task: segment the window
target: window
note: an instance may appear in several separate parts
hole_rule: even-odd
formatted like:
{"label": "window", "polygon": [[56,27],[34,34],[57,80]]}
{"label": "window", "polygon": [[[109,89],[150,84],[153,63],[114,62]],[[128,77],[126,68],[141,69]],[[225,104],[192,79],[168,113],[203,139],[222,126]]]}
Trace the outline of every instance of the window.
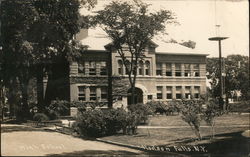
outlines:
{"label": "window", "polygon": [[176,76],[180,77],[181,75],[181,64],[175,64],[175,76]]}
{"label": "window", "polygon": [[190,86],[186,86],[185,89],[185,99],[191,99],[191,87]]}
{"label": "window", "polygon": [[100,75],[107,75],[107,69],[106,62],[102,61],[101,63],[100,61]]}
{"label": "window", "polygon": [[102,102],[103,100],[107,100],[107,87],[101,87],[101,98]]}
{"label": "window", "polygon": [[78,89],[78,100],[81,101],[86,101],[85,91],[85,87],[83,86],[79,86]]}
{"label": "window", "polygon": [[123,75],[123,64],[121,60],[118,60],[118,73],[119,75]]}
{"label": "window", "polygon": [[172,87],[171,86],[167,86],[166,88],[167,92],[166,90],[167,93],[166,98],[168,99],[172,99]]}
{"label": "window", "polygon": [[126,60],[125,63],[128,68],[129,69],[125,68],[125,72],[127,76],[129,74],[129,70],[131,66],[130,61],[128,60]]}
{"label": "window", "polygon": [[176,89],[176,99],[182,99],[181,90],[182,87],[181,86],[177,86]]}
{"label": "window", "polygon": [[200,76],[199,71],[199,64],[194,64],[193,68],[194,72],[194,75],[192,76],[199,77]]}
{"label": "window", "polygon": [[89,75],[96,75],[96,62],[90,61],[89,64]]}
{"label": "window", "polygon": [[157,99],[162,99],[162,86],[157,86]]}
{"label": "window", "polygon": [[90,101],[95,101],[96,99],[96,87],[90,87]]}
{"label": "window", "polygon": [[78,73],[83,74],[85,74],[85,63],[83,61],[82,63],[78,63]]}
{"label": "window", "polygon": [[150,75],[150,63],[151,62],[147,61],[145,63],[145,75]]}
{"label": "window", "polygon": [[161,64],[157,64],[156,67],[156,75],[160,75],[161,77],[162,73],[162,68]]}
{"label": "window", "polygon": [[185,77],[190,77],[191,75],[191,65],[189,64],[184,64],[185,72]]}
{"label": "window", "polygon": [[146,96],[148,97],[148,100],[152,100],[153,98],[153,96],[151,95]]}
{"label": "window", "polygon": [[195,86],[194,89],[194,98],[197,98],[197,100],[200,96],[200,86]]}
{"label": "window", "polygon": [[138,74],[139,75],[143,75],[143,62],[141,61],[139,61]]}
{"label": "window", "polygon": [[166,76],[172,76],[172,67],[170,63],[167,63],[166,66]]}

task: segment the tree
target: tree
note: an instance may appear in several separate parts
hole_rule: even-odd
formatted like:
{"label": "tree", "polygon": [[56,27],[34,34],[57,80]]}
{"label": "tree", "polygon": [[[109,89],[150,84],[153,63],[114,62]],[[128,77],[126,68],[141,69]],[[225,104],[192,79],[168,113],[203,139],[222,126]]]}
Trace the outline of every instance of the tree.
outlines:
{"label": "tree", "polygon": [[29,25],[33,23],[34,19],[37,15],[37,14],[31,1],[17,1],[12,0],[8,1],[3,1],[1,7],[2,12],[1,13],[2,28],[1,39],[2,48],[1,58],[3,58],[1,62],[1,71],[2,75],[1,78],[3,81],[4,86],[10,89],[10,91],[15,91],[16,86],[13,84],[17,84],[21,91],[21,108],[23,115],[20,115],[21,117],[29,115],[28,102],[28,83],[33,74],[34,70],[33,66],[36,61],[35,54],[33,54],[33,47],[32,43],[28,41],[27,36],[29,29]]}
{"label": "tree", "polygon": [[194,49],[196,45],[196,42],[190,40],[188,41],[183,41],[180,43],[179,44],[187,47],[190,48]]}
{"label": "tree", "polygon": [[219,106],[219,102],[215,99],[210,99],[210,101],[209,99],[207,103],[206,101],[206,108],[203,113],[203,116],[206,123],[211,126],[211,134],[212,136],[210,137],[214,138],[215,132],[215,118],[221,115],[222,112],[221,111]]}
{"label": "tree", "polygon": [[[20,87],[22,95],[22,111],[26,116],[28,112],[28,95],[27,89],[29,80],[33,77],[37,77],[38,84],[42,82],[46,71],[48,75],[48,92],[46,93],[47,105],[52,100],[61,95],[59,91],[63,91],[59,89],[61,85],[68,81],[69,66],[68,65],[71,60],[79,55],[79,49],[83,48],[73,40],[73,36],[78,32],[81,26],[86,26],[86,18],[80,16],[79,9],[82,6],[92,6],[97,2],[94,0],[63,0],[59,1],[51,0],[7,0],[2,2],[1,9],[2,32],[1,37],[1,44],[4,45],[0,55],[2,59],[0,64],[1,66],[1,78],[6,86],[11,89],[13,83],[17,82]],[[39,109],[44,108],[44,104],[41,104]],[[63,98],[66,95],[62,95]]]}
{"label": "tree", "polygon": [[134,96],[137,73],[138,62],[143,59],[144,55],[144,50],[151,44],[152,44],[151,40],[156,34],[165,29],[165,24],[169,22],[173,22],[173,17],[171,11],[162,10],[158,12],[154,13],[149,13],[148,9],[148,5],[137,1],[132,2],[134,3],[124,2],[120,2],[114,1],[107,5],[106,5],[104,9],[100,11],[97,11],[97,15],[94,17],[94,21],[101,26],[101,27],[107,34],[112,41],[112,43],[105,47],[113,51],[114,50],[119,54],[125,67],[126,71],[128,75],[129,81],[131,87],[131,91],[132,105],[134,102]]}
{"label": "tree", "polygon": [[[247,56],[237,55],[230,55],[223,59],[224,61],[224,72],[225,74],[223,78],[224,78],[225,82],[225,92],[227,99],[231,97],[231,93],[235,91],[240,91],[242,94],[242,99],[248,100],[250,95],[249,90],[250,92],[249,85],[249,74],[249,60]],[[219,95],[219,70],[217,64],[218,66],[219,59],[217,58],[208,58],[207,61],[207,70],[208,74],[206,78],[211,79],[210,85],[211,83],[211,92],[213,97],[218,97]]]}
{"label": "tree", "polygon": [[191,128],[194,132],[198,139],[200,140],[202,137],[200,133],[200,126],[201,120],[202,106],[204,102],[204,100],[197,100],[193,99],[191,100],[182,100],[182,102],[176,102],[176,106],[179,111],[180,111],[182,120],[183,120],[187,123],[188,123]]}

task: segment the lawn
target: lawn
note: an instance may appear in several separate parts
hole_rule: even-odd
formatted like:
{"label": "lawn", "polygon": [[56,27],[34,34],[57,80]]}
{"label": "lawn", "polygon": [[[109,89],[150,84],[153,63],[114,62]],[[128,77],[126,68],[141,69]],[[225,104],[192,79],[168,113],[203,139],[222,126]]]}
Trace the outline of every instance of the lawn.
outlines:
{"label": "lawn", "polygon": [[[138,135],[118,135],[103,137],[100,139],[126,144],[138,146],[151,149],[158,146],[168,148],[168,151],[181,153],[185,154],[200,153],[208,153],[213,156],[214,155],[221,155],[221,153],[225,153],[229,156],[235,156],[235,152],[238,156],[249,154],[249,149],[248,147],[250,143],[249,138],[242,136],[242,132],[249,130],[249,114],[244,114],[240,115],[236,114],[229,114],[219,117],[216,121],[216,126],[215,130],[216,136],[212,141],[210,138],[210,127],[206,126],[206,124],[202,121],[201,133],[203,140],[199,141],[195,140],[196,138],[192,130],[186,123],[182,121],[181,117],[177,115],[175,116],[158,116],[150,117],[148,126],[162,126],[165,128],[149,128],[151,127],[138,128]],[[196,151],[194,148],[190,153],[188,148],[193,148],[193,146],[204,147],[206,150],[206,152]]]}
{"label": "lawn", "polygon": [[[231,125],[229,126],[238,125],[249,125],[249,114],[234,114],[228,113],[230,114],[225,114],[221,116],[216,118],[216,125],[221,126],[226,126]],[[182,120],[180,116],[179,115],[171,116],[167,116],[163,115],[165,116],[153,116],[149,117],[149,120],[148,125],[151,126],[188,126],[188,124]],[[203,120],[201,124],[202,126],[206,126],[207,125]]]}

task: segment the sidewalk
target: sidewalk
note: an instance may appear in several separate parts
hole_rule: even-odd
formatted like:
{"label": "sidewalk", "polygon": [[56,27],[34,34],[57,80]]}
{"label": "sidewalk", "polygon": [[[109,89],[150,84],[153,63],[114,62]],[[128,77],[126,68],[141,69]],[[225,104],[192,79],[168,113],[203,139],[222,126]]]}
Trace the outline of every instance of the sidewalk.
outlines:
{"label": "sidewalk", "polygon": [[[45,156],[66,155],[66,156],[70,155],[77,156],[82,155],[80,156],[87,155],[91,156],[94,155],[111,155],[109,156],[116,155],[135,155],[146,154],[146,152],[130,148],[123,147],[96,141],[88,140],[77,138],[67,135],[62,134],[55,132],[37,130],[35,129],[31,131],[22,131],[24,125],[1,125],[1,127],[15,127],[15,129],[8,132],[1,133],[1,144],[2,156]],[[16,127],[20,127],[21,131],[16,129]]]}

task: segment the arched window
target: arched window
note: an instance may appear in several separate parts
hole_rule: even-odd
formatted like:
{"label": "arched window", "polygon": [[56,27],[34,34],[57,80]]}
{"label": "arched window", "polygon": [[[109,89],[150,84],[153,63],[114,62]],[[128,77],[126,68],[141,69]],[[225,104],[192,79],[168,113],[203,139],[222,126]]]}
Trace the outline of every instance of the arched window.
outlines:
{"label": "arched window", "polygon": [[143,75],[143,62],[141,61],[139,61],[138,71],[138,75]]}
{"label": "arched window", "polygon": [[80,62],[82,63],[78,63],[78,73],[83,74],[85,74],[85,62]]}
{"label": "arched window", "polygon": [[151,62],[147,61],[145,63],[145,75],[150,75],[150,63]]}
{"label": "arched window", "polygon": [[193,65],[193,69],[194,73],[193,76],[198,77],[200,76],[199,69],[199,64],[195,64]]}
{"label": "arched window", "polygon": [[150,75],[150,63],[151,62],[147,61],[145,63],[145,75]]}
{"label": "arched window", "polygon": [[89,64],[89,75],[96,75],[96,62],[94,61],[90,61]]}
{"label": "arched window", "polygon": [[128,68],[128,71],[126,68],[125,70],[125,74],[128,75],[129,73],[129,68],[130,70],[131,65],[129,60],[126,60],[125,63]]}
{"label": "arched window", "polygon": [[123,64],[121,60],[118,60],[118,73],[119,75],[123,75]]}

